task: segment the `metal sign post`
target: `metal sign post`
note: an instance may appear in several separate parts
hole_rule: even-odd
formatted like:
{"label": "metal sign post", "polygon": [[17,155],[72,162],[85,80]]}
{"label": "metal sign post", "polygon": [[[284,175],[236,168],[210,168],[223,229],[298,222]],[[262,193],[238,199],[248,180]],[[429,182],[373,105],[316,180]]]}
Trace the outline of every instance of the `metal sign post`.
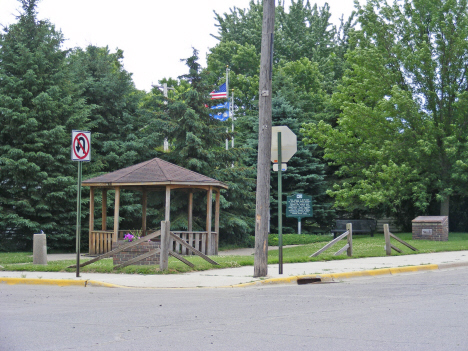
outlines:
{"label": "metal sign post", "polygon": [[[279,167],[278,172],[278,225],[279,247],[279,274],[283,274],[283,261],[282,238],[282,167]],[[282,151],[281,132],[277,132],[278,148],[278,164],[282,164]]]}
{"label": "metal sign post", "polygon": [[77,200],[77,208],[76,231],[76,255],[77,253],[76,260],[76,277],[80,276],[79,268],[80,270],[80,256],[81,234],[81,188],[82,166],[82,162],[78,162],[78,177]]}
{"label": "metal sign post", "polygon": [[77,255],[76,260],[76,277],[80,277],[80,256],[81,234],[81,189],[82,167],[82,161],[91,161],[91,133],[87,131],[76,131],[72,131],[71,159],[74,161],[78,161],[78,173],[77,196],[77,206],[76,229],[76,251]]}
{"label": "metal sign post", "polygon": [[[276,126],[272,128],[271,160],[274,164],[273,169],[278,172],[278,225],[279,247],[279,274],[283,274],[283,259],[282,236],[282,171],[285,171],[287,168],[286,162],[297,152],[297,136],[286,126]],[[277,138],[274,137],[276,133]]]}

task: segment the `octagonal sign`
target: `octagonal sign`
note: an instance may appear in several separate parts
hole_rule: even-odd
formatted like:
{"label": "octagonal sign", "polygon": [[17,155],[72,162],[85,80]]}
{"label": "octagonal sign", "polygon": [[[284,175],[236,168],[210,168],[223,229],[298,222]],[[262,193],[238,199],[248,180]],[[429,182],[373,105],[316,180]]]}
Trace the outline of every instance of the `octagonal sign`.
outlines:
{"label": "octagonal sign", "polygon": [[272,126],[271,159],[272,163],[278,163],[278,132],[281,132],[281,146],[282,162],[288,162],[291,157],[297,152],[297,136],[286,126]]}

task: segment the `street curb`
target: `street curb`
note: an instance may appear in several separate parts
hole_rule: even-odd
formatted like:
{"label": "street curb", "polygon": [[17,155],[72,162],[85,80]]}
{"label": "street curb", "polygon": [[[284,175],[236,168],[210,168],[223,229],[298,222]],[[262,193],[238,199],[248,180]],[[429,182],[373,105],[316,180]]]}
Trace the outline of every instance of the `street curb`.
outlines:
{"label": "street curb", "polygon": [[453,268],[468,266],[468,262],[462,262],[458,263],[434,264],[388,268],[370,270],[324,274],[316,274],[292,276],[276,278],[271,278],[249,283],[234,285],[230,287],[246,287],[256,285],[263,285],[286,284],[297,283],[302,280],[318,279],[318,282],[332,282],[344,279],[363,277],[368,277],[384,275],[392,275],[422,271],[436,270],[440,269]]}
{"label": "street curb", "polygon": [[[301,279],[305,285],[310,282],[333,282],[351,278],[380,276],[383,275],[394,275],[398,274],[425,271],[439,270],[463,267],[468,267],[468,262],[456,262],[452,263],[430,264],[424,265],[399,267],[391,268],[385,268],[370,270],[348,272],[324,274],[312,274],[273,278],[269,278],[252,282],[226,286],[214,287],[212,288],[239,288],[260,285],[295,284],[300,284]],[[17,284],[36,285],[76,286],[88,287],[86,286],[113,288],[142,288],[140,287],[132,287],[103,282],[94,280],[51,279],[31,278],[22,278],[0,277],[0,284],[17,285]]]}
{"label": "street curb", "polygon": [[45,285],[68,286],[79,286],[86,287],[87,281],[85,280],[80,280],[58,279],[51,279],[29,278],[18,278],[0,277],[0,283],[5,283],[9,285],[25,284],[30,285]]}
{"label": "street curb", "polygon": [[129,288],[131,287],[119,285],[115,284],[92,280],[87,280],[87,284],[86,286],[106,287],[109,288]]}
{"label": "street curb", "polygon": [[8,285],[16,285],[20,284],[29,285],[44,285],[67,286],[79,286],[84,287],[91,286],[113,288],[128,288],[125,286],[117,285],[98,281],[90,280],[82,280],[60,279],[52,279],[30,278],[20,278],[0,277],[0,284],[4,283]]}

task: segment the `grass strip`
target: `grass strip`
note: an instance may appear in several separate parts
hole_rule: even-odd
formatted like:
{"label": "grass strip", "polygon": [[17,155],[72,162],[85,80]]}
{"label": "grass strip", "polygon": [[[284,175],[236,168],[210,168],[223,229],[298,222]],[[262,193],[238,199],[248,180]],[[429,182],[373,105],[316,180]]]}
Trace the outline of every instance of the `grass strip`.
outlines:
{"label": "grass strip", "polygon": [[[191,268],[174,258],[169,258],[169,271],[161,272],[158,266],[128,266],[113,271],[113,263],[111,258],[101,260],[79,270],[83,272],[106,273],[147,274],[174,274],[195,271],[201,271],[213,269],[238,267],[243,266],[252,266],[254,262],[254,256],[217,256],[213,257],[220,265],[215,267],[197,256],[185,256],[196,268]],[[398,234],[398,236],[419,250],[415,252],[396,242],[392,242],[402,250],[401,254],[394,252],[393,255],[406,255],[422,253],[468,250],[468,233],[450,233],[448,242],[443,242],[424,240],[412,240],[412,233]],[[19,253],[0,253],[0,265],[4,267],[1,270],[16,271],[72,272],[76,269],[68,269],[67,266],[74,264],[75,260],[52,261],[45,265],[32,265],[32,253],[21,252]],[[345,254],[338,256],[333,256],[346,242],[340,242],[317,257],[311,258],[310,255],[325,245],[324,241],[283,249],[283,263],[292,263],[349,259]],[[373,237],[360,235],[353,238],[353,258],[376,257],[382,257],[386,256],[384,247],[385,243],[383,234],[377,234]],[[268,264],[279,263],[278,250],[270,250],[268,256]],[[329,241],[333,237],[319,236]]]}

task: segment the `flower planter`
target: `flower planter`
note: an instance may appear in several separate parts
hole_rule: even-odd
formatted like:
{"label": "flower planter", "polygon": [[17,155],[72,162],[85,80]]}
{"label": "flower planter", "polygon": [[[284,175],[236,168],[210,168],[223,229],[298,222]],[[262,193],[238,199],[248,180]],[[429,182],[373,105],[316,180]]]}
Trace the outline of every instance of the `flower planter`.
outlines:
{"label": "flower planter", "polygon": [[[160,248],[160,242],[156,241],[146,241],[134,246],[113,255],[113,264],[118,265],[137,257],[157,248]],[[135,265],[159,265],[160,259],[159,253],[132,264]],[[129,243],[126,241],[121,240],[112,243],[112,249],[116,249],[122,245]]]}

